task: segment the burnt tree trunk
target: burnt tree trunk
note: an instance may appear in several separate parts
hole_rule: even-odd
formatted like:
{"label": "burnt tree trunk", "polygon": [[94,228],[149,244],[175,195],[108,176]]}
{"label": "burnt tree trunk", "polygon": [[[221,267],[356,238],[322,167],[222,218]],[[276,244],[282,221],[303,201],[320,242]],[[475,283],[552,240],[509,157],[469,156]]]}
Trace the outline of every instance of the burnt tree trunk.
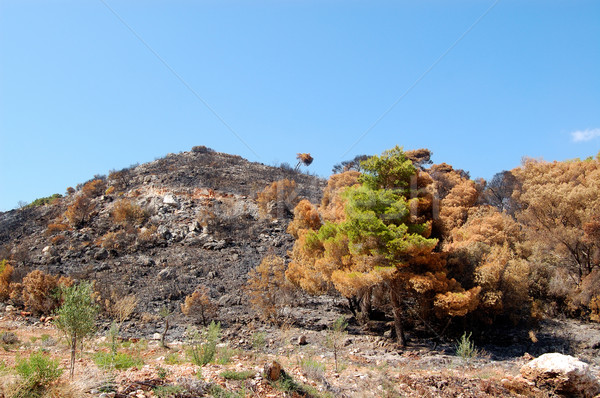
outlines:
{"label": "burnt tree trunk", "polygon": [[402,321],[402,310],[399,295],[391,285],[390,287],[390,298],[394,319],[394,325],[397,343],[404,347],[406,346],[406,338],[404,333],[404,329]]}

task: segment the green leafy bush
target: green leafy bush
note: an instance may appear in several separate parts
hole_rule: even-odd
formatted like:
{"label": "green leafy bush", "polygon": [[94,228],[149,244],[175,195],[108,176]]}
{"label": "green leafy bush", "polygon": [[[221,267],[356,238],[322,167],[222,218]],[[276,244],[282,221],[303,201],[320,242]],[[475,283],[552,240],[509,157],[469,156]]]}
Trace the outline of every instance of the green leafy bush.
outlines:
{"label": "green leafy bush", "polygon": [[51,196],[39,198],[34,200],[33,202],[26,206],[27,207],[29,208],[36,207],[44,205],[51,204],[57,199],[62,198],[61,194],[56,193],[52,195]]}
{"label": "green leafy bush", "polygon": [[23,379],[23,383],[15,395],[17,397],[39,397],[48,386],[59,378],[63,371],[59,366],[59,361],[51,359],[49,356],[39,352],[34,352],[26,359],[18,359],[15,368],[16,373]]}
{"label": "green leafy bush", "polygon": [[461,337],[461,339],[457,342],[456,349],[456,355],[467,361],[467,362],[473,359],[479,355],[479,350],[476,349],[474,343],[471,339],[472,332],[467,334],[465,331]]}

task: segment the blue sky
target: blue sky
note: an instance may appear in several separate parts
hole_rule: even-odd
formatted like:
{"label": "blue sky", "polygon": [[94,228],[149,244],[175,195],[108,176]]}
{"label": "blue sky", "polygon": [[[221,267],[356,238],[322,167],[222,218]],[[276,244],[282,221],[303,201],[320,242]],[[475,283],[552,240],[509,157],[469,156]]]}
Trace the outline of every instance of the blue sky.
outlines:
{"label": "blue sky", "polygon": [[597,154],[600,144],[600,1],[426,1],[242,1],[0,0],[0,212],[16,207],[17,203],[57,193],[97,175],[202,145],[267,164],[294,163],[296,152],[310,152],[316,160],[309,169],[327,178],[334,164],[361,154],[376,154],[397,144],[409,149],[425,147],[433,150],[435,162],[446,162],[470,172],[472,177],[490,178],[497,172],[518,166],[523,155],[560,160]]}

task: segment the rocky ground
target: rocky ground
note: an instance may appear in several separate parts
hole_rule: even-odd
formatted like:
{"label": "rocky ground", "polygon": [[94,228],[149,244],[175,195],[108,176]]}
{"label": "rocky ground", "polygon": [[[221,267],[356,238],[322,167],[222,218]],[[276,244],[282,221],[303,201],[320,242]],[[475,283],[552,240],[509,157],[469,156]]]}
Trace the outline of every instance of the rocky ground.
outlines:
{"label": "rocky ground", "polygon": [[[336,372],[333,352],[327,340],[330,334],[318,325],[327,323],[340,314],[332,312],[324,314],[308,328],[289,325],[275,327],[256,322],[233,324],[222,331],[215,361],[201,367],[192,364],[186,352],[189,343],[185,335],[176,331],[168,335],[166,349],[160,346],[157,336],[131,335],[119,345],[119,352],[141,359],[139,363],[126,370],[104,369],[92,360],[96,352],[109,352],[106,332],[99,331],[95,338],[84,346],[84,352],[77,361],[75,379],[71,382],[63,373],[60,397],[167,397],[226,396],[282,397],[291,396],[343,397],[559,397],[549,388],[537,387],[520,376],[520,368],[540,353],[561,349],[591,364],[592,375],[600,376],[600,360],[598,354],[600,327],[570,320],[545,322],[539,326],[545,335],[535,343],[513,343],[510,347],[489,344],[478,348],[479,352],[473,359],[457,356],[455,342],[447,341],[435,344],[430,340],[413,338],[408,348],[400,348],[387,338],[365,333],[352,326],[341,342]],[[33,351],[42,350],[61,361],[63,367],[68,368],[69,351],[63,338],[50,322],[45,323],[31,316],[23,316],[9,308],[0,319],[0,333],[14,333],[19,342],[4,345],[0,355],[3,370],[2,383],[5,393],[12,380],[10,370],[18,357],[24,358]],[[265,364],[278,361],[294,384],[269,381],[264,374]],[[296,309],[308,316],[313,310],[309,307]],[[244,380],[233,380],[231,374],[243,374]],[[165,391],[179,391],[172,395],[161,395]]]}

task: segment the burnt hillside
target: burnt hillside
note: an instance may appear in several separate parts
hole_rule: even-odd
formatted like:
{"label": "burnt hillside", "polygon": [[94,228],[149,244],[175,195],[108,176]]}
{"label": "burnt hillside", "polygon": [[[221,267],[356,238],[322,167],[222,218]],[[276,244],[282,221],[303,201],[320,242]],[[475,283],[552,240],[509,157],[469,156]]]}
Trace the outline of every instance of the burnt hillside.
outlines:
{"label": "burnt hillside", "polygon": [[[199,285],[209,286],[211,297],[222,306],[221,317],[226,322],[248,314],[240,289],[249,270],[256,266],[268,251],[284,256],[294,242],[286,232],[295,196],[318,202],[326,181],[286,168],[278,168],[250,162],[238,156],[214,152],[204,147],[197,147],[192,151],[169,155],[153,162],[112,173],[100,182],[83,184],[67,196],[56,200],[51,204],[0,213],[0,258],[10,258],[15,268],[13,279],[16,283],[35,268],[47,273],[97,281],[97,288],[103,296],[135,294],[140,301],[137,310],[137,319],[154,317],[162,306],[167,305],[173,310]],[[295,181],[296,189],[288,201],[272,204],[273,217],[261,216],[255,195],[271,183],[283,179]],[[97,191],[94,195],[88,192],[87,218],[75,226],[66,215],[91,185]],[[140,216],[120,219],[114,214],[122,210],[124,202]]]}

